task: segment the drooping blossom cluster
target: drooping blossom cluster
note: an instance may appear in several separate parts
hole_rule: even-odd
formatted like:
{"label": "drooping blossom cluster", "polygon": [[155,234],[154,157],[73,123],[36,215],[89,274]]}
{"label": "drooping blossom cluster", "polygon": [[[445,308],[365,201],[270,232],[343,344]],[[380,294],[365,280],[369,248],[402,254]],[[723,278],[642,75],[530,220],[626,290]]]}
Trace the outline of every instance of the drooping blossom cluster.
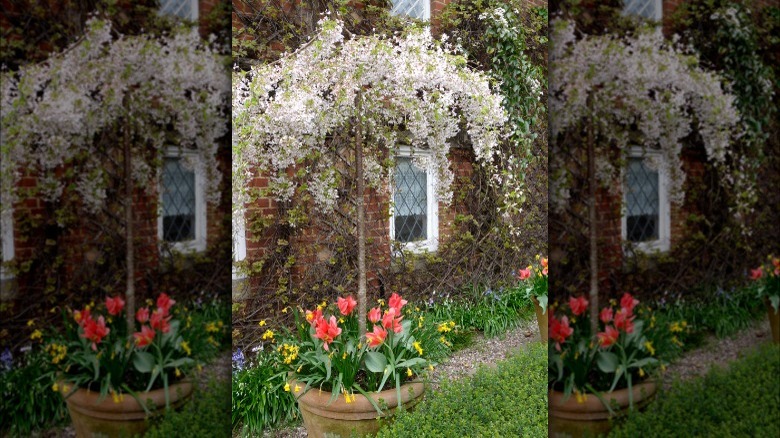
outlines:
{"label": "drooping blossom cluster", "polygon": [[[682,187],[684,180],[681,157],[683,141],[694,129],[700,136],[709,160],[725,173],[725,181],[735,183],[742,180],[731,175],[739,170],[732,165],[729,155],[730,142],[742,134],[743,128],[733,95],[729,93],[720,76],[700,68],[696,55],[689,55],[665,41],[660,28],[641,29],[631,36],[620,37],[613,35],[575,37],[575,23],[563,20],[554,20],[552,44],[550,55],[550,126],[552,137],[579,126],[592,126],[597,136],[597,175],[603,186],[617,190],[622,185],[613,183],[621,176],[621,164],[627,157],[631,146],[660,150],[662,158],[657,164],[660,172],[669,176],[671,201],[680,204],[684,197]],[[551,177],[552,200],[558,210],[564,207],[568,198],[569,181],[564,174],[558,174]],[[608,158],[607,147],[613,145],[622,151],[621,156]],[[564,154],[551,154],[551,160],[562,160]],[[550,167],[565,169],[564,163],[558,162]],[[572,147],[582,148],[579,143]]]}
{"label": "drooping blossom cluster", "polygon": [[170,322],[171,318],[170,309],[176,302],[165,293],[161,293],[156,302],[157,308],[150,312],[149,306],[141,308],[136,311],[136,320],[142,325],[140,331],[133,333],[135,339],[136,345],[140,348],[146,347],[152,343],[158,331],[162,333],[168,333],[171,327]]}
{"label": "drooping blossom cluster", "polygon": [[158,177],[155,166],[172,143],[182,150],[193,150],[192,158],[184,158],[190,167],[207,179],[209,201],[218,200],[219,173],[216,160],[217,140],[227,132],[224,119],[229,88],[225,67],[218,54],[203,43],[196,28],[182,28],[162,37],[114,35],[109,21],[90,19],[83,39],[39,64],[25,66],[15,72],[0,72],[0,124],[3,135],[0,169],[0,189],[4,207],[17,201],[15,188],[23,171],[36,176],[41,193],[49,200],[58,199],[63,191],[62,169],[76,168],[75,188],[88,209],[96,210],[103,204],[106,194],[106,165],[122,147],[123,131],[130,130],[133,176],[136,186],[156,190]]}
{"label": "drooping blossom cluster", "polygon": [[[393,150],[403,143],[416,150],[427,149],[431,153],[426,167],[436,174],[438,198],[446,203],[451,200],[450,184],[453,179],[447,156],[452,141],[464,126],[479,163],[491,162],[507,116],[501,106],[502,97],[492,92],[486,75],[468,69],[464,58],[452,54],[435,44],[428,30],[413,29],[391,38],[376,35],[345,38],[341,21],[322,19],[319,24],[319,31],[310,42],[291,55],[271,64],[256,67],[249,73],[235,73],[233,83],[233,172],[234,206],[242,206],[248,201],[247,184],[255,171],[269,176],[271,192],[279,199],[288,201],[303,183],[319,209],[327,212],[334,207],[338,196],[333,137],[352,138],[359,119],[365,148],[365,178],[370,186],[383,191],[388,190],[389,169],[386,151]],[[306,166],[305,181],[298,181],[287,171]]]}

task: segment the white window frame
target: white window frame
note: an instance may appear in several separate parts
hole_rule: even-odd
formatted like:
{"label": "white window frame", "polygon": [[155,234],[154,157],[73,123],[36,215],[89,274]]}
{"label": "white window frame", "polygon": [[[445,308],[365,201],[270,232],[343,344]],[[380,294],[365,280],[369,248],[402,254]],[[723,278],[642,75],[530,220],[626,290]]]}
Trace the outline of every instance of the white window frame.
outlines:
{"label": "white window frame", "polygon": [[[649,3],[650,2],[654,3],[655,7],[655,13],[654,17],[649,18],[642,15],[640,15],[633,13],[629,13],[643,19],[651,19],[657,21],[661,21],[663,16],[663,0],[642,0]],[[623,13],[625,14],[629,14],[626,8],[627,7],[626,0],[624,0],[624,4]]]}
{"label": "white window frame", "polygon": [[199,0],[184,0],[190,3],[190,10],[192,11],[190,16],[185,18],[186,17],[179,17],[178,15],[167,13],[162,12],[162,2],[166,0],[161,0],[161,8],[159,12],[162,15],[169,15],[175,17],[192,21],[197,21],[199,17]]}
{"label": "white window frame", "polygon": [[9,207],[3,210],[0,210],[0,250],[2,253],[2,263],[0,263],[0,280],[6,280],[14,278],[14,275],[5,268],[5,263],[13,260],[15,255],[14,242],[13,213],[13,207]]}
{"label": "white window frame", "polygon": [[656,150],[645,150],[639,147],[633,147],[629,149],[628,158],[651,158],[657,161],[658,165],[658,176],[659,180],[658,187],[659,205],[658,240],[642,242],[629,242],[627,239],[627,198],[628,188],[626,185],[626,180],[625,169],[622,176],[623,206],[621,210],[621,230],[622,240],[626,247],[646,253],[655,252],[665,252],[670,249],[671,223],[671,210],[669,194],[669,176],[661,152]]}
{"label": "white window frame", "polygon": [[[205,197],[205,179],[201,173],[194,169],[195,209],[194,217],[195,223],[195,237],[193,240],[178,242],[167,242],[163,240],[164,236],[163,229],[163,215],[164,211],[163,200],[163,170],[161,167],[159,179],[159,196],[158,198],[160,207],[157,219],[158,225],[158,240],[161,245],[161,251],[166,247],[171,248],[176,251],[186,253],[205,251],[207,239],[207,205]],[[164,154],[164,158],[178,158],[183,159],[197,155],[194,151],[181,150],[177,148],[168,148]]]}
{"label": "white window frame", "polygon": [[242,212],[235,212],[233,216],[233,231],[232,235],[233,245],[233,255],[232,278],[234,280],[241,280],[247,278],[247,275],[236,267],[237,263],[244,261],[246,259],[247,251],[246,241],[245,212],[241,211]]}
{"label": "white window frame", "polygon": [[396,10],[397,4],[395,0],[391,2],[392,6],[390,11],[392,15],[406,16],[424,21],[429,21],[431,17],[431,0],[423,0],[424,8],[424,17],[413,17],[409,15],[400,13]]}
{"label": "white window frame", "polygon": [[[427,239],[422,241],[402,243],[402,249],[416,253],[429,252],[434,252],[438,250],[439,230],[439,223],[438,200],[436,196],[436,173],[430,164],[427,169],[423,169],[426,173],[426,198],[427,202],[426,211],[426,225]],[[396,152],[396,157],[431,156],[430,152],[423,150],[412,150],[412,148],[407,146],[399,146]],[[391,184],[390,207],[390,236],[391,240],[395,241],[395,225],[394,202],[395,182],[394,178]]]}

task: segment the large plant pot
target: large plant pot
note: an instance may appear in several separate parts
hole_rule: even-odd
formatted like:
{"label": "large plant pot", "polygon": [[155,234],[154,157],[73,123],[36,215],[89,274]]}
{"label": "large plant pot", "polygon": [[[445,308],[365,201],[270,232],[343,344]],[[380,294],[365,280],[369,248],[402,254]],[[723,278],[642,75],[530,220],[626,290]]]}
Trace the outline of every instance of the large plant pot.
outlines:
{"label": "large plant pot", "polygon": [[[332,393],[314,388],[301,395],[295,393],[309,438],[337,437],[363,436],[377,433],[381,425],[393,417],[399,404],[395,387],[379,393],[369,392],[369,396],[381,407],[386,406],[381,415],[364,396],[358,393],[352,402],[347,404],[344,397],[341,393],[332,403],[328,404]],[[401,400],[404,410],[410,410],[420,401],[425,390],[425,385],[421,382],[414,382],[401,385]],[[293,388],[298,384],[302,389],[305,385],[292,380],[289,385]]]}
{"label": "large plant pot", "polygon": [[536,297],[532,296],[532,301],[533,301],[540,333],[540,340],[543,344],[548,342],[548,315],[545,311],[540,305]]}
{"label": "large plant pot", "polygon": [[[71,394],[70,391],[63,393],[76,435],[81,438],[131,436],[138,434],[142,435],[148,429],[147,415],[142,406],[130,394],[125,394],[117,404],[110,395],[99,401],[100,393],[80,388]],[[181,406],[192,394],[192,383],[188,381],[183,381],[169,386],[169,395],[171,406],[175,408]],[[165,396],[164,389],[158,389],[147,392],[137,392],[137,396],[151,408],[150,401],[155,409],[151,413],[152,417],[165,411]],[[64,387],[61,382],[59,386]]]}
{"label": "large plant pot", "polygon": [[[553,437],[571,437],[594,436],[608,433],[611,427],[609,420],[612,416],[607,408],[595,395],[589,393],[584,403],[579,403],[574,395],[564,401],[564,393],[557,391],[550,391],[548,400],[549,406],[549,435]],[[657,384],[653,380],[632,386],[634,409],[640,409],[651,401],[657,390]],[[629,392],[626,388],[602,394],[602,396],[612,407],[616,416],[629,411]]]}
{"label": "large plant pot", "polygon": [[776,312],[768,298],[765,298],[765,302],[767,309],[768,316],[770,325],[770,329],[772,336],[774,344],[780,344],[780,312]]}

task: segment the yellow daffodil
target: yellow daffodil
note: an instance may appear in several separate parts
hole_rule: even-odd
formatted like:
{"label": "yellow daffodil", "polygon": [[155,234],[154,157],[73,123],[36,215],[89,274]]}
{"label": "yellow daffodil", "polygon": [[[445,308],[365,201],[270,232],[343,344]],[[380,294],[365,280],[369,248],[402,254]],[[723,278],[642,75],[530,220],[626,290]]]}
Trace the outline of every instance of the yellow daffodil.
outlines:
{"label": "yellow daffodil", "polygon": [[58,384],[56,382],[52,385],[52,389],[55,393],[56,392],[59,390]]}
{"label": "yellow daffodil", "polygon": [[191,355],[191,349],[187,341],[183,341],[180,343],[180,347],[185,351],[188,356]]}
{"label": "yellow daffodil", "polygon": [[294,392],[300,392],[301,388],[300,386],[296,384],[294,388]]}
{"label": "yellow daffodil", "polygon": [[407,368],[407,375],[408,377],[412,377],[413,373],[411,369],[409,368]]}
{"label": "yellow daffodil", "polygon": [[286,383],[284,387],[284,391],[286,392],[290,392],[290,387],[289,383]]}
{"label": "yellow daffodil", "polygon": [[644,344],[645,347],[649,353],[653,356],[655,355],[655,350],[653,346],[651,341],[646,341]]}
{"label": "yellow daffodil", "polygon": [[269,329],[262,335],[261,339],[264,340],[273,340],[274,336],[274,332],[273,331]]}
{"label": "yellow daffodil", "polygon": [[266,320],[262,320],[257,324],[261,327],[265,326],[266,324]]}
{"label": "yellow daffodil", "polygon": [[414,343],[413,341],[413,347],[418,353],[421,357],[423,354],[423,350],[419,341],[415,341]]}

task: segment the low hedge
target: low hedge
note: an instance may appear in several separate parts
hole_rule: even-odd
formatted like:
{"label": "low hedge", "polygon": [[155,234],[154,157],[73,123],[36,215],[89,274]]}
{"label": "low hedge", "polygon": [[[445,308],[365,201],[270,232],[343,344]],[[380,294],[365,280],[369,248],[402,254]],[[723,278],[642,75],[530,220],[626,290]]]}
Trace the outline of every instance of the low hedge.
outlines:
{"label": "low hedge", "polygon": [[488,436],[492,437],[501,436],[547,437],[547,354],[546,345],[535,343],[514,356],[497,364],[496,369],[482,367],[473,377],[452,382],[445,382],[411,413],[401,413],[393,423],[384,427],[377,436],[389,438],[407,437]]}
{"label": "low hedge", "polygon": [[207,438],[225,436],[230,436],[231,432],[230,414],[231,410],[231,391],[227,381],[222,379],[211,378],[205,386],[196,387],[191,400],[179,411],[168,413],[157,421],[143,437],[147,438],[185,436],[194,438],[198,437]]}
{"label": "low hedge", "polygon": [[657,437],[780,437],[780,358],[780,350],[776,344],[762,346],[744,358],[733,363],[728,369],[714,368],[704,377],[684,382],[676,382],[671,390],[664,393],[643,413],[632,414],[610,433],[610,437],[652,436]]}

